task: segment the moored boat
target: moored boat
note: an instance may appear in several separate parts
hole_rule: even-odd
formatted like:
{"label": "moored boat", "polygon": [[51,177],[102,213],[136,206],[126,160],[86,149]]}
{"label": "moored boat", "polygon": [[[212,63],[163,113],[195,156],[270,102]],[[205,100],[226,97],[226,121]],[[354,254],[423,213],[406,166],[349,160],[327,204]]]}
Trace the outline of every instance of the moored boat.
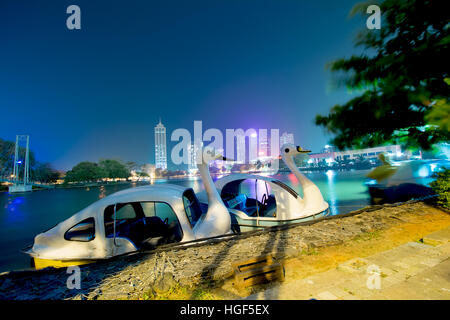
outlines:
{"label": "moored boat", "polygon": [[303,197],[290,187],[276,178],[247,174],[231,174],[216,181],[215,185],[230,213],[232,224],[233,232],[244,232],[274,226],[314,220],[329,214],[329,205],[324,199],[319,189],[315,184],[299,171],[292,158],[299,154],[311,152],[289,144],[281,148],[282,159],[299,181],[303,192]]}
{"label": "moored boat", "polygon": [[39,269],[47,267],[61,267],[84,264],[106,259],[140,250],[152,249],[160,245],[179,242],[186,242],[231,233],[231,220],[227,209],[215,188],[209,173],[207,163],[203,161],[198,166],[207,194],[207,210],[203,210],[193,189],[171,184],[145,186],[127,189],[108,196],[94,203],[47,231],[37,235],[31,248],[26,251],[33,259],[35,268]]}

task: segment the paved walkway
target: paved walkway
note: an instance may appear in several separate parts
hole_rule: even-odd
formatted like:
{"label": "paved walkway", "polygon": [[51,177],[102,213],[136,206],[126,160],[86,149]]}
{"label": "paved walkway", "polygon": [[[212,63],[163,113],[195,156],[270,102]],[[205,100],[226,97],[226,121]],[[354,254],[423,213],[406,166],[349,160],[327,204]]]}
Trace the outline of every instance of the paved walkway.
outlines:
{"label": "paved walkway", "polygon": [[450,300],[450,227],[424,237],[423,243],[415,242],[410,242],[392,249],[364,258],[356,258],[340,264],[337,268],[302,279],[293,281],[287,281],[277,286],[250,296],[245,299],[284,299],[295,300],[308,299],[343,300],[366,299],[385,299],[389,300],[402,299],[438,299]]}

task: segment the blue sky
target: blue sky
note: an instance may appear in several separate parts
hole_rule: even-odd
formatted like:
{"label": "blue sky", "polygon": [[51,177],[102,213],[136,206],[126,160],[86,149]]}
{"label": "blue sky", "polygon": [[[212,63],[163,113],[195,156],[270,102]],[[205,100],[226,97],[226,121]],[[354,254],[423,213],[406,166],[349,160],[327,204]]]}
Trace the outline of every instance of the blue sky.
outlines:
{"label": "blue sky", "polygon": [[[30,134],[32,148],[38,160],[50,162],[58,169],[69,169],[82,160],[96,161],[101,158],[114,158],[141,163],[154,162],[154,128],[160,116],[169,133],[178,128],[193,130],[193,120],[203,120],[203,129],[250,128],[274,128],[294,133],[297,143],[318,152],[330,137],[312,122],[316,114],[325,113],[334,105],[349,100],[350,94],[344,90],[330,90],[330,73],[325,70],[326,63],[357,52],[353,45],[355,34],[365,26],[365,20],[360,17],[350,19],[348,13],[357,1],[224,0],[160,1],[25,1],[1,0],[0,5],[0,101],[1,115],[0,138],[14,140],[16,134]],[[66,25],[66,7],[76,3],[81,9],[81,30],[67,30]]]}

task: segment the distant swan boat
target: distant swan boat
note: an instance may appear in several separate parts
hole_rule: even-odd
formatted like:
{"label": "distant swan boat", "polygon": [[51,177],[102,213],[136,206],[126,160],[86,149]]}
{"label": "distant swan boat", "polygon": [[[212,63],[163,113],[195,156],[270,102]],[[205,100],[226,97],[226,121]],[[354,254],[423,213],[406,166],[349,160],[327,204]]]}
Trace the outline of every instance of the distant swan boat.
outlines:
{"label": "distant swan boat", "polygon": [[[417,179],[423,178],[427,176],[431,177],[431,174],[438,171],[449,163],[444,160],[431,159],[429,160],[407,160],[396,163],[396,165],[390,163],[383,154],[379,154],[379,158],[383,164],[371,170],[366,176],[371,179],[367,184],[372,204],[379,204],[401,202],[434,195],[432,188],[417,182]],[[375,179],[376,183],[373,183]]]}

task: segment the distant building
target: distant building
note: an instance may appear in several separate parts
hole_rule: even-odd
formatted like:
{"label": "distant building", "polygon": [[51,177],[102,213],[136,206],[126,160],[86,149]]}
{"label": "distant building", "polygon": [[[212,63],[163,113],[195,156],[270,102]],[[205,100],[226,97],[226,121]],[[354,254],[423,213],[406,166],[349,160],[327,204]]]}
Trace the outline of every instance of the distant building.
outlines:
{"label": "distant building", "polygon": [[256,133],[251,133],[248,140],[249,143],[248,148],[248,162],[245,163],[254,163],[257,161],[258,155],[258,134]]}
{"label": "distant building", "polygon": [[189,145],[188,152],[188,169],[189,173],[193,174],[197,172],[198,168],[197,167],[197,153],[198,149],[195,144],[196,143],[192,143]]}
{"label": "distant building", "polygon": [[246,157],[246,150],[245,135],[237,134],[236,137],[236,157],[235,159],[236,163],[243,164],[245,163]]}
{"label": "distant building", "polygon": [[338,151],[334,151],[334,148],[327,146],[322,153],[313,153],[309,154],[310,159],[309,163],[317,163],[325,161],[328,163],[336,161],[347,160],[356,160],[361,158],[368,159],[372,158],[375,159],[377,158],[379,154],[384,153],[391,157],[398,157],[402,155],[401,149],[401,145],[391,145],[389,146],[384,146],[371,148],[352,150]]}
{"label": "distant building", "polygon": [[151,177],[153,177],[155,173],[155,165],[151,164],[145,164],[141,166],[141,171],[146,173]]}
{"label": "distant building", "polygon": [[[209,168],[214,167],[221,170],[225,167],[225,161],[223,160],[221,160],[217,159],[219,160],[210,161],[209,164]],[[216,149],[216,154],[220,154],[223,155],[224,153],[224,149],[220,148]]]}
{"label": "distant building", "polygon": [[268,152],[269,148],[267,134],[261,134],[260,132],[259,139],[259,144],[258,157],[264,157],[268,156],[269,153]]}
{"label": "distant building", "polygon": [[167,159],[166,136],[166,129],[160,120],[156,127],[154,128],[155,134],[155,167],[164,170],[168,169],[167,168]]}
{"label": "distant building", "polygon": [[284,145],[285,144],[290,144],[295,145],[294,141],[294,137],[293,133],[289,133],[285,132],[280,136],[280,147]]}

